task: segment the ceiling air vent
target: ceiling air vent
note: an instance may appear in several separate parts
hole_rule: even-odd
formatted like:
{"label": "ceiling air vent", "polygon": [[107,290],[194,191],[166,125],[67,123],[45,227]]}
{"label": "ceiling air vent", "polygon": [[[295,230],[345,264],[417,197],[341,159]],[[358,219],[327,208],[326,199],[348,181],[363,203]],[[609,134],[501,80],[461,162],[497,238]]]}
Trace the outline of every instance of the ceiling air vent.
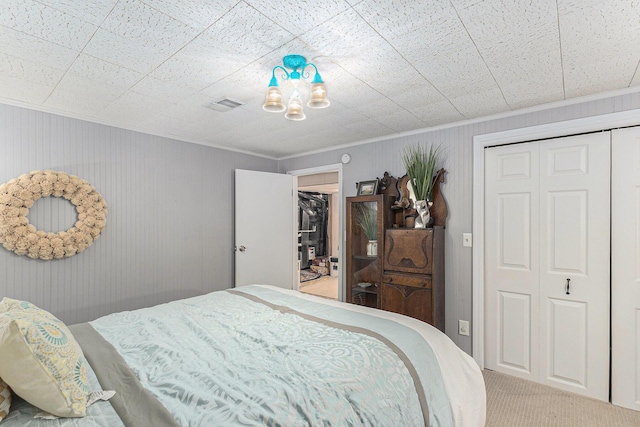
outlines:
{"label": "ceiling air vent", "polygon": [[246,104],[245,102],[239,101],[231,98],[223,97],[206,104],[203,106],[215,111],[226,112]]}

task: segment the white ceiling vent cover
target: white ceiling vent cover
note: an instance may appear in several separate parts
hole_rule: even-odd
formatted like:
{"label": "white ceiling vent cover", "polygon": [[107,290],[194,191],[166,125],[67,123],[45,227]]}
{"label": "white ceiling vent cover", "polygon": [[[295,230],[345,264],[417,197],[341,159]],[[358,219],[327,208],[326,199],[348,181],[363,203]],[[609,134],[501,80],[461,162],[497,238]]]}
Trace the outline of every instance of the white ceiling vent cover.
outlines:
{"label": "white ceiling vent cover", "polygon": [[222,97],[204,105],[204,107],[208,108],[212,110],[222,112],[226,112],[246,104],[246,103],[241,101],[226,97]]}

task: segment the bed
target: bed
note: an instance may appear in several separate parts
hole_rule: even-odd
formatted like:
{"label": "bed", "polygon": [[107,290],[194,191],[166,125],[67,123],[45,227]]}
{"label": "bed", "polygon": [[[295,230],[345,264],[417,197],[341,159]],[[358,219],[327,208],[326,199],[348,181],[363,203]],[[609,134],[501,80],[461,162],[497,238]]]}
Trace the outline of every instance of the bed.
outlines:
{"label": "bed", "polygon": [[485,389],[481,372],[473,360],[440,331],[421,321],[397,314],[339,302],[266,285],[250,285],[127,312],[115,313],[85,324],[73,325],[69,328],[82,349],[89,390],[116,390],[115,396],[87,407],[85,417],[48,420],[33,418],[40,410],[15,396],[8,418],[1,422],[2,427],[25,426],[316,426],[483,426],[485,419]]}

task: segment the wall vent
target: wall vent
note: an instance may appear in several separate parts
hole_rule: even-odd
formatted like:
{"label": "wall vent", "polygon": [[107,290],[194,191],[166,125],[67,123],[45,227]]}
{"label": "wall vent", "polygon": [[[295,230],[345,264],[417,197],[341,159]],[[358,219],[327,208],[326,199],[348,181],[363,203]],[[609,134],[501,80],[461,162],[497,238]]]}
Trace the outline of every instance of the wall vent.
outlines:
{"label": "wall vent", "polygon": [[237,100],[226,97],[222,97],[204,105],[204,107],[208,108],[212,110],[222,112],[226,112],[246,104],[247,103]]}

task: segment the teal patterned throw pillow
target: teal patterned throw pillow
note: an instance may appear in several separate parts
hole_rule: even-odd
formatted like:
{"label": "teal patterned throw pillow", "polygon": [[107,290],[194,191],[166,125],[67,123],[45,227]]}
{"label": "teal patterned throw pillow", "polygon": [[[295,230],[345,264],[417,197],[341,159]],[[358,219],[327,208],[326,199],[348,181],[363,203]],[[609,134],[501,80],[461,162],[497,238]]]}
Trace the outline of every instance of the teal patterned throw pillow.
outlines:
{"label": "teal patterned throw pillow", "polygon": [[88,391],[85,360],[81,349],[65,324],[51,314],[27,302],[4,298],[0,305],[0,376],[11,388],[13,392],[42,410],[61,417],[83,417],[86,413]]}

